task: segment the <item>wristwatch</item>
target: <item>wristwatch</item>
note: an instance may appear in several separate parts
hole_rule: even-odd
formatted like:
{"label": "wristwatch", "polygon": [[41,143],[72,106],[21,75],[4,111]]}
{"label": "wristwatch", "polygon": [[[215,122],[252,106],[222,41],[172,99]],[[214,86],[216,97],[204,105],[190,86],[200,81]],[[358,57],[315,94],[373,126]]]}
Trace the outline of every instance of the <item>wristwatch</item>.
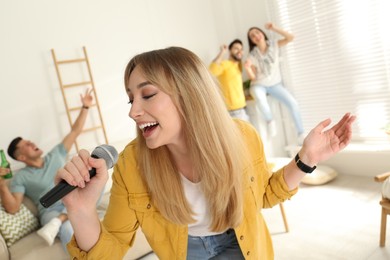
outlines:
{"label": "wristwatch", "polygon": [[295,161],[298,168],[304,172],[307,173],[312,173],[316,168],[316,166],[312,167],[309,166],[304,163],[300,160],[299,153],[297,153],[295,157]]}

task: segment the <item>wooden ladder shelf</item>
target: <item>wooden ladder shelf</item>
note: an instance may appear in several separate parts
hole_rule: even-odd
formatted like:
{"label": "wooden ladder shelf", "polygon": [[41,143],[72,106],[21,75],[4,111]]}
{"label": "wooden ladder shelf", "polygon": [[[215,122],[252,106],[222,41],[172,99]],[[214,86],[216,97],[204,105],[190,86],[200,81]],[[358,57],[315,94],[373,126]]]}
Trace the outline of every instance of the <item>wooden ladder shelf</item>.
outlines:
{"label": "wooden ladder shelf", "polygon": [[[72,126],[74,122],[71,115],[72,112],[81,110],[81,106],[72,107],[69,105],[67,91],[71,89],[88,86],[90,89],[91,87],[95,102],[90,109],[96,109],[98,116],[98,122],[94,126],[84,129],[83,129],[82,133],[97,131],[102,131],[106,145],[108,142],[107,136],[99,104],[94,82],[91,71],[90,64],[85,46],[82,47],[84,56],[83,58],[72,59],[66,60],[58,60],[55,53],[54,49],[50,49],[55,66],[56,72],[58,79],[66,110],[67,116],[70,126]],[[62,70],[60,69],[61,65],[72,65],[86,66],[88,73],[88,77],[86,81],[77,82],[64,84]],[[77,139],[75,145],[78,152],[79,150],[79,145]]]}

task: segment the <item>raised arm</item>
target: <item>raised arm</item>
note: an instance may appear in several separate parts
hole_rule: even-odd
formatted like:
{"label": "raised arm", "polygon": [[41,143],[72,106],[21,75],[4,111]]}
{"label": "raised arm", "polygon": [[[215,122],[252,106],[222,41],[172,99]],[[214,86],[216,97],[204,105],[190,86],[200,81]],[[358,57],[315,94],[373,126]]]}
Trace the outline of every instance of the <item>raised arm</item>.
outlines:
{"label": "raised arm", "polygon": [[267,23],[265,26],[266,29],[273,31],[279,34],[284,37],[282,39],[278,40],[278,46],[281,47],[286,45],[294,39],[294,35],[276,26],[272,23]]}
{"label": "raised arm", "polygon": [[93,100],[92,93],[92,89],[87,89],[84,96],[80,95],[82,106],[82,107],[78,116],[71,128],[71,129],[70,133],[65,136],[62,142],[66,150],[69,151],[71,147],[75,141],[82,131],[88,114],[89,108],[92,104]]}
{"label": "raised arm", "polygon": [[249,57],[244,63],[244,67],[247,74],[250,79],[251,80],[255,80],[256,78],[256,70],[255,66],[252,65],[252,62]]}
{"label": "raised arm", "polygon": [[220,48],[220,52],[218,54],[214,59],[209,66],[209,69],[212,74],[217,77],[222,74],[224,70],[221,64],[222,61],[227,49],[227,47],[226,45],[222,45]]}
{"label": "raised arm", "polygon": [[220,50],[217,56],[216,56],[212,62],[215,63],[219,64],[222,61],[227,50],[227,46],[225,45],[221,45]]}
{"label": "raised arm", "polygon": [[[323,161],[328,159],[346,147],[350,142],[352,135],[352,124],[356,118],[356,117],[347,112],[340,121],[331,128],[327,130],[323,130],[331,124],[331,120],[327,119],[318,124],[314,129],[312,129],[304,141],[302,148],[298,154],[301,162],[310,167],[313,167]],[[306,173],[299,169],[294,159],[289,164],[285,166],[284,173],[284,178],[291,191],[296,188]]]}

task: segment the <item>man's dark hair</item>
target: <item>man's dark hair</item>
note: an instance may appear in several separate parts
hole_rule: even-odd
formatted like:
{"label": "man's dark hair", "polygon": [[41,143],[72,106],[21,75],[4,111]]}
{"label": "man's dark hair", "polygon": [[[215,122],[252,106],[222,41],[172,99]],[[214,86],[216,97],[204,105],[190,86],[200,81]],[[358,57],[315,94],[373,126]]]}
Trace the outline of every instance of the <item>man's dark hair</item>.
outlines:
{"label": "man's dark hair", "polygon": [[8,147],[8,150],[7,151],[9,156],[15,160],[16,160],[15,156],[14,155],[17,148],[18,143],[23,139],[20,137],[16,137],[16,138],[12,140]]}
{"label": "man's dark hair", "polygon": [[231,48],[232,48],[234,44],[238,43],[242,45],[243,45],[241,40],[237,39],[234,40],[229,44],[228,49],[231,50]]}

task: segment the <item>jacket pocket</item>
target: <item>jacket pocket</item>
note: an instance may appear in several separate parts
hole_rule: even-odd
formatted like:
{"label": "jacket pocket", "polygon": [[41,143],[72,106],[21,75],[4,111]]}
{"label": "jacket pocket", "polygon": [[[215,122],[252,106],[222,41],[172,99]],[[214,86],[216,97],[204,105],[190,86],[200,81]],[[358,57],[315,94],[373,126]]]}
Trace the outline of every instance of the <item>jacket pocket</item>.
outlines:
{"label": "jacket pocket", "polygon": [[143,232],[145,236],[148,240],[157,242],[166,240],[167,236],[167,227],[169,223],[160,213],[156,207],[151,203],[150,197],[148,193],[142,193],[138,194],[129,194],[129,208],[135,211],[139,222]]}

